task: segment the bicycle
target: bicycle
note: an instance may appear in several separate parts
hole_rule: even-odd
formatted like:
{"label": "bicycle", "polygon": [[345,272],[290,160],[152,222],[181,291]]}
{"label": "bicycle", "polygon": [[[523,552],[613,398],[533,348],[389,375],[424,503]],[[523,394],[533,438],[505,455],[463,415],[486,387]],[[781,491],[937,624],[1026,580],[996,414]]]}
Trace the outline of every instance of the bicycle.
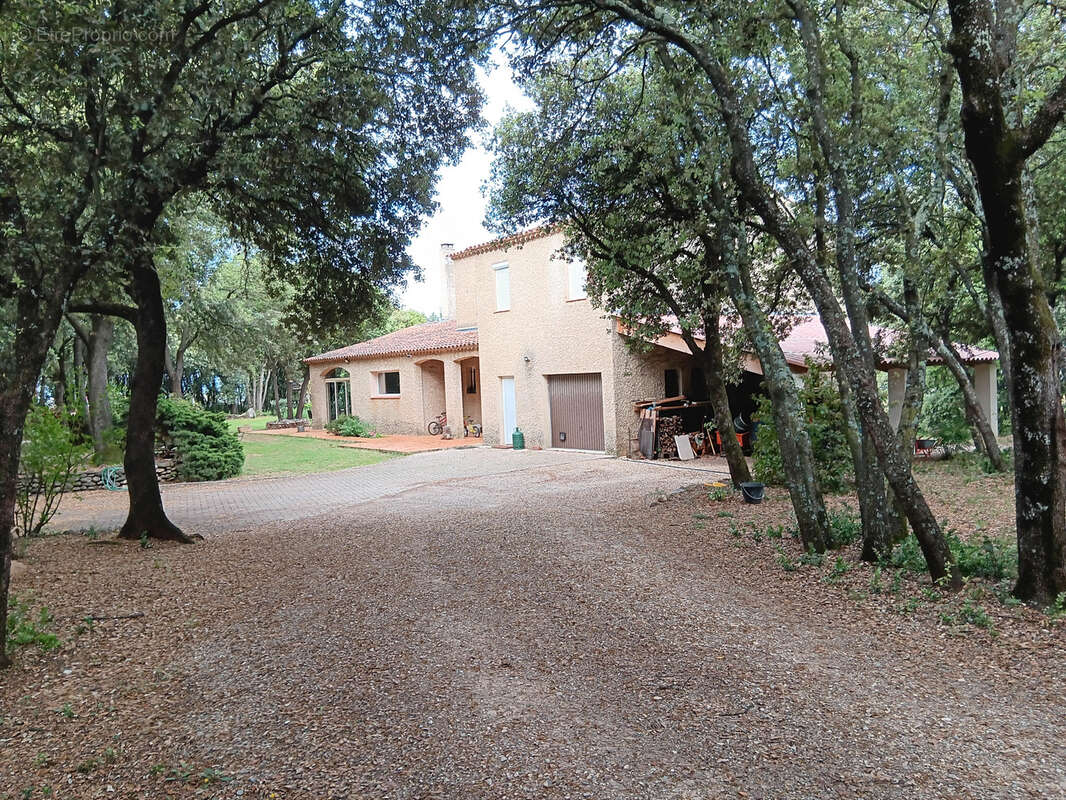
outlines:
{"label": "bicycle", "polygon": [[439,415],[428,423],[427,428],[430,435],[435,436],[442,434],[444,427],[447,423],[446,411],[442,411]]}
{"label": "bicycle", "polygon": [[464,425],[464,428],[467,435],[477,438],[482,437],[482,426],[474,421],[472,417],[468,417]]}

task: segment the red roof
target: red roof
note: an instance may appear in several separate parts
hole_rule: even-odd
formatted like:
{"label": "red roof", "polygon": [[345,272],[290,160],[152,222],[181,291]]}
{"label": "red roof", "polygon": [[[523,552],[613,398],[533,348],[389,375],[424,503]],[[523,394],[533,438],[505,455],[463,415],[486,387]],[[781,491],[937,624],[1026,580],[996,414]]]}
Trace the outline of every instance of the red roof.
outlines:
{"label": "red roof", "polygon": [[[831,361],[827,335],[819,317],[815,314],[798,318],[789,332],[779,343],[787,362],[793,366],[805,368],[807,359],[827,363]],[[879,354],[879,368],[886,369],[890,367],[905,366],[903,362],[886,354],[885,349],[894,343],[900,334],[899,331],[870,324],[870,333],[875,349]],[[957,343],[952,345],[965,365],[998,362],[999,352]],[[675,316],[663,317],[672,332],[680,334],[681,330]],[[926,360],[928,365],[940,365],[944,360],[931,349]],[[702,331],[697,331],[696,337],[702,340]],[[721,322],[726,323],[727,318],[723,317]]]}
{"label": "red roof", "polygon": [[452,261],[466,258],[495,250],[500,250],[521,245],[527,242],[552,234],[558,230],[558,225],[541,225],[521,232],[468,247],[460,251],[452,253],[450,257]]}
{"label": "red roof", "polygon": [[[829,355],[827,336],[819,316],[810,316],[798,322],[779,344],[789,363],[798,366],[804,366],[806,358],[829,360]],[[886,355],[883,349],[895,341],[899,335],[899,331],[870,324],[870,333],[873,340],[875,350],[880,352],[879,365],[882,368],[905,365],[900,360]],[[996,351],[955,343],[953,346],[964,364],[992,363],[998,361],[999,355]],[[927,364],[932,365],[943,364],[943,359],[932,350],[927,355]]]}
{"label": "red roof", "polygon": [[459,330],[454,319],[412,326],[369,340],[306,358],[303,362],[309,364],[336,361],[352,360],[383,356],[416,354],[476,349],[478,345],[478,330]]}

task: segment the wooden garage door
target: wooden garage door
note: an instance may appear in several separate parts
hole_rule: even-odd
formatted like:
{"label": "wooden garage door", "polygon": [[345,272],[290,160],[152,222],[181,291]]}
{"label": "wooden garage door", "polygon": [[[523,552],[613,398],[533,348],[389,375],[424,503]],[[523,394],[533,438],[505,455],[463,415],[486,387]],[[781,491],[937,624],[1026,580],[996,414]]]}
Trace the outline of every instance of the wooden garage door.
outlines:
{"label": "wooden garage door", "polygon": [[604,428],[601,377],[599,373],[548,375],[553,447],[595,450],[604,451]]}

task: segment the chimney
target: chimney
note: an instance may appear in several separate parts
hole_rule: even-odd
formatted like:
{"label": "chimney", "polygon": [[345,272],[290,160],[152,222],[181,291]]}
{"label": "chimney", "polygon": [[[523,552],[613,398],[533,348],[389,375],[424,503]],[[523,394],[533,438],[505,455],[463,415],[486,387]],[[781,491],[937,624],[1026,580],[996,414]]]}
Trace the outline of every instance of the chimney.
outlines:
{"label": "chimney", "polygon": [[451,253],[455,251],[454,243],[442,243],[440,247],[444,281],[443,315],[445,319],[454,320],[456,315],[456,298],[454,274],[454,267],[450,257]]}

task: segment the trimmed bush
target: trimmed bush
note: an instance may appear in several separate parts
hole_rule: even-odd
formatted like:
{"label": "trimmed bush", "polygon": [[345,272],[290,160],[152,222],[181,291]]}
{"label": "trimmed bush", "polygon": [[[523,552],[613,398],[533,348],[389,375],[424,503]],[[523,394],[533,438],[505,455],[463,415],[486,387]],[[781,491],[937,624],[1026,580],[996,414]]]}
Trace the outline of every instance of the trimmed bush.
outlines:
{"label": "trimmed bush", "polygon": [[377,435],[368,423],[362,420],[357,416],[350,416],[342,415],[328,423],[325,428],[328,432],[335,435],[365,438],[371,438]]}
{"label": "trimmed bush", "polygon": [[239,475],[244,464],[244,451],[236,433],[230,430],[223,413],[209,412],[187,401],[161,397],[158,405],[157,434],[165,444],[174,448],[178,455],[178,475],[184,481],[207,481],[223,479]]}

